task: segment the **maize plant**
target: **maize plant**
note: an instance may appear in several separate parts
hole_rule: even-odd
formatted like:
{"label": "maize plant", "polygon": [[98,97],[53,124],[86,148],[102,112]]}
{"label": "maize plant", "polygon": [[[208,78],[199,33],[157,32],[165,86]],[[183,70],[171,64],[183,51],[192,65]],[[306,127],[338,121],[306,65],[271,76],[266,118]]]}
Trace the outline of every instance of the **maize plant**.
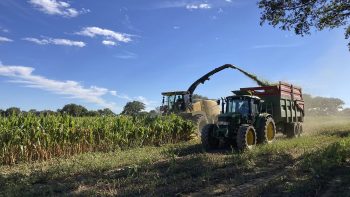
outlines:
{"label": "maize plant", "polygon": [[66,115],[59,115],[37,116],[32,114],[7,116],[6,117],[0,117],[0,158],[2,163],[6,165],[22,162],[41,161],[56,157],[65,157],[77,154],[94,151],[100,151],[105,152],[117,149],[122,149],[152,145],[159,145],[167,143],[174,143],[189,140],[195,131],[195,127],[192,122],[185,120],[178,116],[174,115],[155,117],[146,116],[138,117],[125,116],[109,117],[73,117]]}

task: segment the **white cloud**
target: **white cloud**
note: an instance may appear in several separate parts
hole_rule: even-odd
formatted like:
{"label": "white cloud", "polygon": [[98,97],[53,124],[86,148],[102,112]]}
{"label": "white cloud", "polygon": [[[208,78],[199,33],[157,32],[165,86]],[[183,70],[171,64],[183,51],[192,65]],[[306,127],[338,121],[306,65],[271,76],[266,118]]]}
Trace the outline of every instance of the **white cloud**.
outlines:
{"label": "white cloud", "polygon": [[80,41],[76,41],[65,39],[57,39],[49,38],[45,39],[29,38],[24,38],[22,39],[28,41],[41,45],[46,45],[51,44],[56,45],[71,46],[80,47],[84,47],[87,45],[84,42]]}
{"label": "white cloud", "polygon": [[204,3],[200,4],[190,4],[186,5],[186,9],[192,10],[195,9],[208,9],[212,8],[210,4]]}
{"label": "white cloud", "polygon": [[50,42],[56,45],[60,45],[71,46],[83,47],[87,45],[84,42],[80,41],[74,41],[66,39],[53,39],[49,41],[52,41]]}
{"label": "white cloud", "polygon": [[105,29],[97,27],[86,27],[82,29],[82,31],[76,33],[76,34],[90,37],[101,36],[105,39],[107,39],[104,41],[112,41],[112,39],[115,43],[116,44],[118,42],[122,42],[127,43],[132,41],[131,36],[131,35],[123,33],[117,32],[107,29]]}
{"label": "white cloud", "polygon": [[232,6],[236,6],[246,1],[221,0],[170,0],[166,0],[158,2],[152,6],[151,5],[151,9],[160,9],[179,8],[184,8],[190,10],[208,9],[224,7]]}
{"label": "white cloud", "polygon": [[13,42],[13,40],[6,37],[4,37],[0,36],[0,42]]}
{"label": "white cloud", "polygon": [[150,100],[142,96],[131,97],[125,94],[121,94],[119,95],[120,94],[116,95],[118,98],[123,99],[129,101],[139,101],[145,104],[146,108],[146,109],[144,110],[149,111],[153,109],[157,106],[158,102]]}
{"label": "white cloud", "polygon": [[112,96],[117,96],[117,91],[112,90],[110,91],[109,91]]}
{"label": "white cloud", "polygon": [[27,87],[40,89],[55,93],[55,94],[66,95],[70,96],[71,98],[75,98],[80,99],[87,102],[96,104],[100,106],[105,107],[112,109],[112,110],[116,108],[115,103],[107,101],[102,97],[108,93],[116,93],[115,91],[111,91],[105,88],[95,86],[87,87],[83,87],[79,82],[67,80],[68,81],[61,81],[49,79],[43,76],[33,74],[34,68],[30,67],[20,66],[10,66],[0,65],[0,76],[10,77],[12,80],[11,82],[23,84]]}
{"label": "white cloud", "polygon": [[60,15],[66,17],[75,17],[82,13],[86,13],[90,11],[86,9],[81,9],[83,10],[79,11],[74,8],[72,8],[70,4],[64,1],[50,0],[29,0],[28,2],[41,11],[47,14],[52,15]]}
{"label": "white cloud", "polygon": [[102,44],[109,46],[115,46],[118,44],[116,42],[108,40],[104,40],[103,39]]}
{"label": "white cloud", "polygon": [[0,25],[0,31],[5,32],[3,33],[8,33],[10,31],[8,29],[2,28]]}
{"label": "white cloud", "polygon": [[123,59],[136,59],[138,57],[137,54],[127,51],[124,51],[124,52],[114,55],[116,58]]}
{"label": "white cloud", "polygon": [[40,45],[44,45],[49,44],[48,40],[44,39],[40,40],[36,38],[23,38],[23,40],[33,42]]}

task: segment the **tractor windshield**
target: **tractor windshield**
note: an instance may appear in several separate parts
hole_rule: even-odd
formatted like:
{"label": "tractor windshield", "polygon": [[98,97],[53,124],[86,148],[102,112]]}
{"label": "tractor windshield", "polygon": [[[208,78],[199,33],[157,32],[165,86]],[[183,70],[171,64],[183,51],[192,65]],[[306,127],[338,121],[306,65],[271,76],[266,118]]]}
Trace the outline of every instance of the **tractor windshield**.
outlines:
{"label": "tractor windshield", "polygon": [[226,113],[239,113],[243,115],[245,115],[249,114],[249,100],[243,100],[238,98],[236,99],[228,99],[226,105]]}

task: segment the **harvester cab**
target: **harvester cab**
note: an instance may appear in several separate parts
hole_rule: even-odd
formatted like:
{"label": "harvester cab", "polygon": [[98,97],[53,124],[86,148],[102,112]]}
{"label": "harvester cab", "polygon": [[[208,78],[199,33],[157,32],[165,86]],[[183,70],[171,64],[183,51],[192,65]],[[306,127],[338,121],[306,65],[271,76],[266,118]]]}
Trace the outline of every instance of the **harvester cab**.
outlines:
{"label": "harvester cab", "polygon": [[161,110],[163,114],[174,113],[186,112],[191,105],[192,101],[191,94],[190,95],[188,91],[176,91],[172,92],[164,92],[162,93],[163,97],[162,103]]}

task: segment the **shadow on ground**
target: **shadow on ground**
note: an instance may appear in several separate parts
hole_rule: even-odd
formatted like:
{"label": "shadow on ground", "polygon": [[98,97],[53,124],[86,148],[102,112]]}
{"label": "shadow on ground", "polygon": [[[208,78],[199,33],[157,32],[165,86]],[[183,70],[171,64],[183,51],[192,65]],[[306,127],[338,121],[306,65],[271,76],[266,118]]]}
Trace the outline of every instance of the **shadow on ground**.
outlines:
{"label": "shadow on ground", "polygon": [[62,175],[39,171],[29,175],[17,174],[12,174],[7,176],[1,175],[0,180],[0,195],[42,196],[63,195],[84,196],[88,195],[109,196],[161,196],[165,195],[170,196],[183,195],[192,193],[211,194],[217,194],[224,193],[231,190],[236,186],[257,178],[268,176],[278,171],[293,162],[292,157],[284,154],[278,155],[259,155],[255,158],[246,158],[237,153],[229,153],[229,150],[223,150],[222,154],[212,153],[203,153],[201,148],[197,144],[184,149],[179,148],[175,150],[176,155],[164,161],[160,161],[152,164],[145,163],[140,165],[128,166],[121,169],[115,169],[103,171],[96,171],[82,172],[78,174],[62,174]]}

